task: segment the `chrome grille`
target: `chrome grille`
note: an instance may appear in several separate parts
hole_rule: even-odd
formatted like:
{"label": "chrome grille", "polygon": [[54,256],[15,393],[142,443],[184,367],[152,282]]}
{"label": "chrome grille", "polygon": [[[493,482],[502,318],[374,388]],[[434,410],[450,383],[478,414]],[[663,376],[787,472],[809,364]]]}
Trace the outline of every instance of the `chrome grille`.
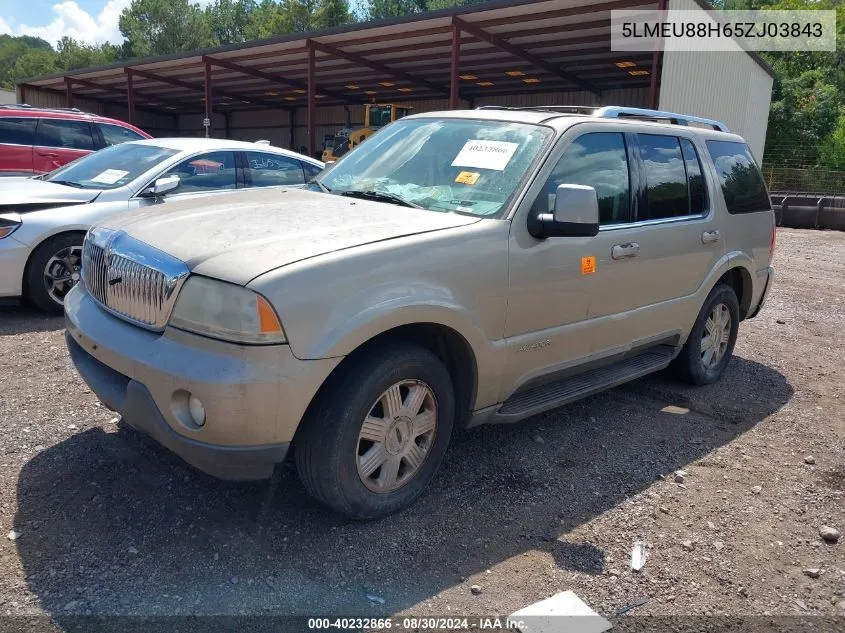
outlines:
{"label": "chrome grille", "polygon": [[83,245],[82,275],[86,288],[93,298],[106,309],[116,315],[149,329],[160,330],[165,327],[180,287],[189,272],[186,265],[181,261],[129,236],[124,232],[96,228],[89,231]]}

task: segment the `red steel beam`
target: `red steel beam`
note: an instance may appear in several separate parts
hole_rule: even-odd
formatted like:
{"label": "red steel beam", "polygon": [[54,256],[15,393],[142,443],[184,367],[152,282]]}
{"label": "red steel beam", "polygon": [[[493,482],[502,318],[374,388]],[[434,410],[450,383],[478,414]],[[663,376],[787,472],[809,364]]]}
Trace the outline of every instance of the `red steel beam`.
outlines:
{"label": "red steel beam", "polygon": [[459,97],[459,84],[461,37],[461,30],[459,24],[453,23],[452,28],[452,45],[450,75],[450,90],[449,107],[453,110],[457,109]]}
{"label": "red steel beam", "polygon": [[[208,56],[203,56],[203,60],[210,64],[236,72],[284,85],[298,89],[307,89],[307,83],[305,82],[289,79],[274,73],[270,73],[257,69],[236,64],[229,61],[215,58]],[[365,102],[363,100],[348,96],[338,92],[321,89],[319,92],[354,105],[359,105]]]}
{"label": "red steel beam", "polygon": [[552,74],[564,79],[581,88],[589,91],[600,97],[601,91],[594,85],[568,72],[513,44],[501,37],[487,32],[457,17],[452,17],[453,24],[457,24],[461,30],[479,39],[508,52],[514,56],[530,63],[536,67],[541,68]]}
{"label": "red steel beam", "polygon": [[209,120],[209,126],[205,128],[206,136],[210,136],[211,126],[210,126],[213,115],[213,105],[212,100],[213,98],[212,87],[211,64],[207,60],[204,64],[204,84],[205,106],[205,118]]}
{"label": "red steel beam", "polygon": [[126,75],[127,108],[128,114],[128,122],[133,125],[135,120],[134,111],[135,113],[134,102],[133,75],[130,69],[126,69],[125,73]]}
{"label": "red steel beam", "polygon": [[69,77],[65,77],[65,88],[66,108],[73,108],[73,95],[72,86],[73,80]]}
{"label": "red steel beam", "polygon": [[316,97],[316,52],[312,42],[309,39],[308,54],[308,69],[307,92],[307,110],[308,114],[307,118],[308,132],[308,148],[309,156],[314,156],[316,149],[316,109],[315,105]]}
{"label": "red steel beam", "polygon": [[378,62],[372,61],[356,54],[347,52],[335,47],[312,40],[309,40],[313,48],[311,50],[317,49],[322,53],[350,61],[392,77],[416,85],[424,86],[434,91],[447,95],[449,95],[449,89],[445,87],[414,76],[406,72],[394,69]]}

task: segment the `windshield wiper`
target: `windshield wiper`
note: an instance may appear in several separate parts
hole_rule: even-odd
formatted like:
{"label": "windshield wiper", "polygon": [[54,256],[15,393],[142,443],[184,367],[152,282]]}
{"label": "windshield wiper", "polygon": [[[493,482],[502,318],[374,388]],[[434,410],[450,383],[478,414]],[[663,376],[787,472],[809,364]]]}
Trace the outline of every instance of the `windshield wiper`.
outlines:
{"label": "windshield wiper", "polygon": [[85,187],[79,183],[73,181],[61,180],[51,180],[50,182],[56,184],[68,186],[76,188],[84,189]]}
{"label": "windshield wiper", "polygon": [[367,191],[355,190],[341,191],[339,195],[384,202],[388,202],[412,208],[422,209],[423,207],[394,194],[385,192],[371,190]]}
{"label": "windshield wiper", "polygon": [[321,182],[315,178],[310,179],[306,184],[311,185],[317,185],[322,190],[330,194],[332,190],[326,186]]}

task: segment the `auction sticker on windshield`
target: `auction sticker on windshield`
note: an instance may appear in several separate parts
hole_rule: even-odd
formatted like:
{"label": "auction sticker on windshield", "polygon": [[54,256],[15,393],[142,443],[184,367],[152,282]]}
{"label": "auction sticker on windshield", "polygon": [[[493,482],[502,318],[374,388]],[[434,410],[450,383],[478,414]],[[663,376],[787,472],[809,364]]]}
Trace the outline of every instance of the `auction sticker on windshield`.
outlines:
{"label": "auction sticker on windshield", "polygon": [[114,169],[107,169],[91,179],[91,182],[95,182],[109,185],[114,184],[127,175],[130,172]]}
{"label": "auction sticker on windshield", "polygon": [[452,163],[452,167],[467,167],[503,171],[519,147],[518,143],[499,141],[477,140],[470,140],[463,147]]}

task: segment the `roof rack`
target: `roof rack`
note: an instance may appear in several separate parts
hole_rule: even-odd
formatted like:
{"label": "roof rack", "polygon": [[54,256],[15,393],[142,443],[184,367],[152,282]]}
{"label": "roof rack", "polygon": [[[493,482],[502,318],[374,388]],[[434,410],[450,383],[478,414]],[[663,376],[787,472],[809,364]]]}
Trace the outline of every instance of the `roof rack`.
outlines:
{"label": "roof rack", "polygon": [[584,115],[602,118],[630,118],[660,121],[668,121],[672,124],[685,126],[694,123],[708,126],[718,131],[730,132],[725,124],[717,120],[665,111],[628,107],[614,106],[593,107],[589,106],[562,106],[558,105],[542,106],[517,106],[519,107],[490,105],[488,106],[479,106],[478,110],[514,110],[545,111],[559,114],[578,115]]}
{"label": "roof rack", "polygon": [[69,112],[77,114],[95,116],[93,113],[83,111],[77,108],[65,108],[57,107],[53,108],[33,106],[29,104],[8,104],[0,105],[0,110],[5,109],[17,109],[47,112]]}

